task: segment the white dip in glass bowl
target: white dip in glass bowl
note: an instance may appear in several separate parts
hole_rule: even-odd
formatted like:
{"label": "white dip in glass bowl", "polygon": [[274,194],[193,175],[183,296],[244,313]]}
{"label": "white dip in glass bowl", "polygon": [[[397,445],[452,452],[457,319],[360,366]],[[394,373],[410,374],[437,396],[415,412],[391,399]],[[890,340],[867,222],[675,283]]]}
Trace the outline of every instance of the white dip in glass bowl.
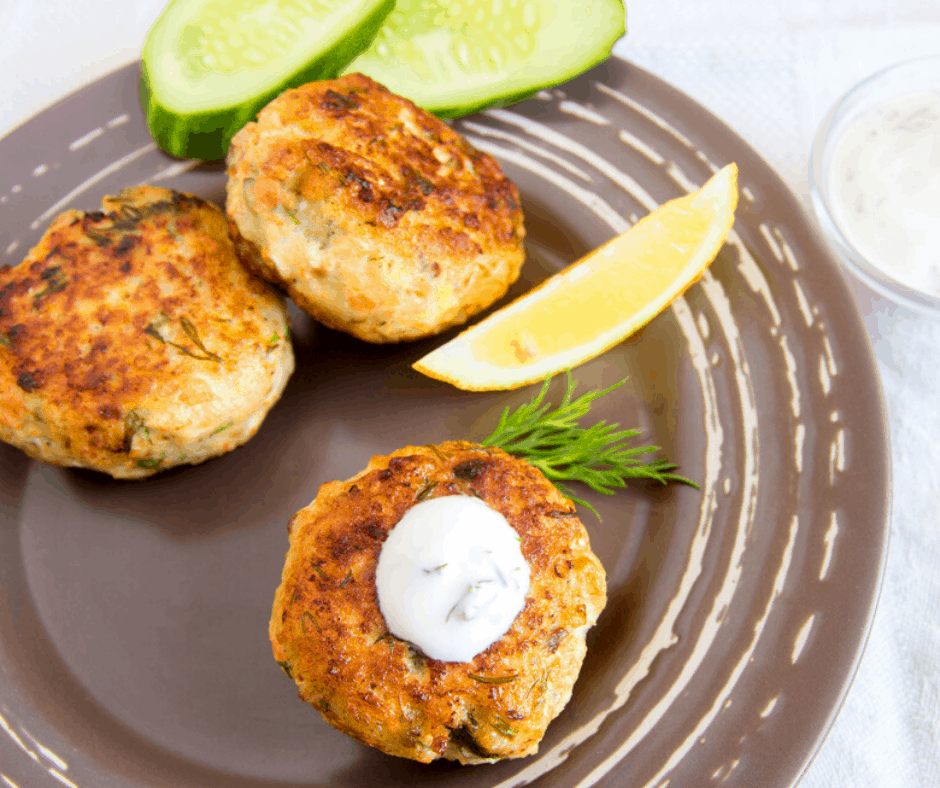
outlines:
{"label": "white dip in glass bowl", "polygon": [[860,83],[839,101],[822,124],[813,145],[809,175],[811,194],[820,226],[845,266],[874,290],[895,301],[922,311],[940,313],[940,55],[897,64]]}

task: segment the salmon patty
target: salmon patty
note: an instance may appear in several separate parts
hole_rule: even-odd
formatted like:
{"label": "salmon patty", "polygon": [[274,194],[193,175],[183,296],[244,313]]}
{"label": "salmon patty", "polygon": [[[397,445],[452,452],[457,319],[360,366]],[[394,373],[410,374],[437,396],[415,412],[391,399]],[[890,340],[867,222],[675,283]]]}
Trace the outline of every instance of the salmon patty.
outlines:
{"label": "salmon patty", "polygon": [[228,156],[227,210],[245,240],[245,258],[257,273],[285,288],[298,305],[322,323],[370,342],[393,342],[429,336],[460,324],[501,297],[518,277],[525,256],[523,220],[517,191],[492,157],[477,150],[440,120],[363,75],[351,74],[332,81],[315,82],[285,92],[233,137]]}
{"label": "salmon patty", "polygon": [[294,367],[286,309],[280,298],[239,262],[224,213],[198,197],[143,185],[104,199],[101,212],[69,211],[57,218],[21,264],[0,270],[0,438],[41,461],[102,471],[118,478],[140,478],[182,463],[198,463],[247,442],[281,394]]}
{"label": "salmon patty", "polygon": [[[606,603],[605,571],[590,548],[588,536],[572,505],[535,467],[500,450],[463,442],[449,442],[434,446],[406,447],[388,456],[375,456],[364,471],[348,481],[323,484],[314,502],[291,518],[289,550],[273,608],[269,632],[276,660],[298,685],[300,698],[313,705],[335,728],[386,753],[427,762],[443,757],[471,764],[534,754],[547,727],[568,702],[586,651],[585,636]],[[519,537],[522,553],[531,571],[525,606],[502,637],[468,662],[445,662],[427,657],[417,647],[390,634],[379,606],[375,575],[382,544],[404,514],[421,501],[451,495],[472,495],[503,515]]]}

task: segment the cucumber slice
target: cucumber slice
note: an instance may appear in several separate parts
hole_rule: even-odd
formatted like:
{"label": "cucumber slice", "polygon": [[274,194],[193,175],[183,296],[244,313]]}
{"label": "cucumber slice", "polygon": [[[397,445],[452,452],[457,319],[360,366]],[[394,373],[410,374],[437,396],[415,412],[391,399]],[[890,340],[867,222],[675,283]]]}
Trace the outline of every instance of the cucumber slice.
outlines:
{"label": "cucumber slice", "polygon": [[440,117],[459,117],[490,106],[504,106],[534,94],[537,90],[564,82],[608,58],[613,44],[625,31],[625,9],[622,0],[399,0],[370,47],[350,64],[346,72],[360,71]]}
{"label": "cucumber slice", "polygon": [[334,78],[367,47],[394,6],[394,0],[173,0],[150,30],[142,53],[141,98],[151,135],[161,148],[177,157],[213,160],[224,158],[231,137],[267,103],[288,88],[318,80]]}

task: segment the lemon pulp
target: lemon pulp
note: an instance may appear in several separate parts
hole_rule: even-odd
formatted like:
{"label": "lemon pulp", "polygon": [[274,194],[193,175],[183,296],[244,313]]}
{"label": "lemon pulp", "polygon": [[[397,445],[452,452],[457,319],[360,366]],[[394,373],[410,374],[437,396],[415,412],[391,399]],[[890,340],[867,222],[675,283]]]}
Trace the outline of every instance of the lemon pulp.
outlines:
{"label": "lemon pulp", "polygon": [[718,253],[732,227],[737,200],[737,167],[732,163],[712,177],[700,190],[662,205],[625,232],[413,364],[420,372],[469,390],[492,390],[518,387],[575,366],[595,357],[643,326],[699,278]]}

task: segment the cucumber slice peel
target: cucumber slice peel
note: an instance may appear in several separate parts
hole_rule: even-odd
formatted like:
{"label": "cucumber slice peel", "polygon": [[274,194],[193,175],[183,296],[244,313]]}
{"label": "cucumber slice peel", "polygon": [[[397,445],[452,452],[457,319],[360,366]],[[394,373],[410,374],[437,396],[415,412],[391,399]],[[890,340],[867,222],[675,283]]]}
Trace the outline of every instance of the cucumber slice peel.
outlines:
{"label": "cucumber slice peel", "polygon": [[351,63],[346,71],[363,73],[440,117],[459,117],[491,106],[505,106],[574,77],[608,58],[614,42],[625,33],[625,10],[622,0],[399,0],[369,48]]}
{"label": "cucumber slice peel", "polygon": [[161,148],[177,157],[215,160],[224,158],[231,137],[268,102],[287,89],[312,81],[335,78],[369,44],[394,6],[394,0],[173,0],[150,30],[143,49],[140,97],[151,135]]}

